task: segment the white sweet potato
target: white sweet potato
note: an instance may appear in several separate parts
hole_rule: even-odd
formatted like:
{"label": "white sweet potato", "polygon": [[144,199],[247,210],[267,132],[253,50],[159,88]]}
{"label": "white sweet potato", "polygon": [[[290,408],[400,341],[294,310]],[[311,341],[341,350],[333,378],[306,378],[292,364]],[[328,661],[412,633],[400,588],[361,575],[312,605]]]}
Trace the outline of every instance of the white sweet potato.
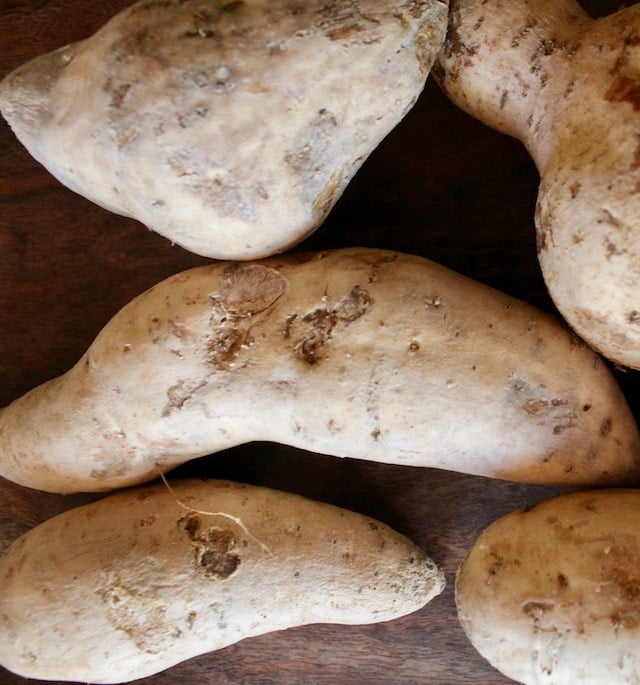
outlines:
{"label": "white sweet potato", "polygon": [[189,658],[259,634],[310,623],[363,624],[390,620],[420,609],[443,590],[445,578],[434,562],[411,541],[379,522],[359,514],[283,492],[221,481],[182,481],[169,490],[163,485],[125,491],[52,518],[18,539],[0,560],[0,664],[28,678],[103,683],[125,682],[156,673]]}
{"label": "white sweet potato", "polygon": [[28,151],[65,185],[114,212],[135,218],[188,250],[207,256],[228,259],[254,258],[281,252],[316,229],[368,155],[409,110],[420,93],[446,32],[447,0],[188,0],[143,0],[118,14],[93,36],[40,57],[18,68],[0,83],[0,110]]}
{"label": "white sweet potato", "polygon": [[593,21],[574,0],[489,0],[453,0],[449,34],[438,60],[438,80],[455,103],[487,124],[524,142],[539,170],[541,178],[535,219],[540,265],[550,293],[564,318],[593,348],[618,364],[640,369],[640,309],[637,286],[640,276],[640,234],[637,227],[640,214],[640,148],[638,144],[640,93],[640,4],[633,5],[609,16]]}
{"label": "white sweet potato", "polygon": [[639,476],[640,454],[638,430],[626,401],[605,364],[559,321],[530,306],[419,257],[365,248],[301,255],[291,254],[256,262],[218,263],[187,270],[153,287],[123,308],[106,326],[76,365],[61,377],[50,380],[0,410],[0,475],[26,486],[59,492],[105,490],[146,481],[185,461],[253,440],[272,441],[326,454],[417,466],[428,466],[533,483],[576,484],[621,483]]}
{"label": "white sweet potato", "polygon": [[609,16],[593,21],[574,0],[452,0],[448,34],[433,72],[452,101],[483,122],[524,142],[541,174],[536,215],[539,260],[548,289],[562,315],[584,340],[606,357],[621,365],[640,369],[640,304],[637,285],[640,280],[640,147],[637,140],[640,123],[640,4],[635,4]]}
{"label": "white sweet potato", "polygon": [[471,641],[482,655],[505,675],[527,685],[631,685],[640,682],[638,644],[640,637],[640,490],[618,489],[577,492],[547,500],[530,509],[513,513],[495,522],[482,533],[458,571],[456,582],[456,601],[460,620]]}

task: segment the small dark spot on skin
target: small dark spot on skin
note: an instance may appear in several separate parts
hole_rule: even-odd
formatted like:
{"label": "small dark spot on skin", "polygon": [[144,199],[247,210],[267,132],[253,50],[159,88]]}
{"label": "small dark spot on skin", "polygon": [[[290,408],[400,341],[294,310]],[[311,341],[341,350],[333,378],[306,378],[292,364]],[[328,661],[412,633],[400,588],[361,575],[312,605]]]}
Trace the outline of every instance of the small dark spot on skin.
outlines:
{"label": "small dark spot on skin", "polygon": [[571,198],[574,199],[577,197],[581,189],[581,183],[578,181],[574,181],[569,188],[569,190],[571,194]]}
{"label": "small dark spot on skin", "polygon": [[557,577],[557,581],[558,587],[562,589],[566,589],[569,585],[569,582],[567,578],[564,574],[560,573],[558,573]]}
{"label": "small dark spot on skin", "polygon": [[585,403],[582,408],[584,412],[588,412],[592,407],[593,406],[589,403]]}
{"label": "small dark spot on skin", "polygon": [[616,227],[619,227],[621,223],[620,220],[607,209],[603,208],[601,217],[597,218],[597,223],[601,224],[603,223],[610,224]]}
{"label": "small dark spot on skin", "polygon": [[600,428],[600,436],[604,437],[608,436],[612,430],[612,418],[607,418],[602,421]]}
{"label": "small dark spot on skin", "polygon": [[637,628],[638,624],[638,620],[633,617],[624,615],[624,613],[618,610],[613,612],[610,617],[613,626],[617,628],[622,627],[626,629],[631,630]]}
{"label": "small dark spot on skin", "polygon": [[640,81],[624,76],[619,75],[614,80],[609,87],[604,95],[604,99],[612,103],[622,102],[626,102],[632,105],[635,111],[640,110]]}
{"label": "small dark spot on skin", "polygon": [[623,252],[617,245],[608,238],[605,241],[605,247],[606,257],[608,261],[614,256],[622,254]]}
{"label": "small dark spot on skin", "polygon": [[[460,21],[459,12],[451,11],[449,24],[445,41],[443,47],[443,52],[446,57],[450,58],[455,55],[468,58],[475,55],[478,50],[478,46],[465,43],[460,34],[458,27]],[[458,77],[454,75],[454,80]]]}
{"label": "small dark spot on skin", "polygon": [[628,322],[633,324],[637,324],[640,323],[640,311],[636,310],[633,310],[629,313],[628,318]]}
{"label": "small dark spot on skin", "polygon": [[542,227],[538,227],[536,234],[536,243],[537,253],[539,254],[547,250],[548,246],[547,240],[547,236],[546,232]]}
{"label": "small dark spot on skin", "polygon": [[420,349],[420,345],[418,341],[414,340],[410,343],[409,348],[408,348],[410,352],[415,352],[419,350]]}
{"label": "small dark spot on skin", "polygon": [[515,48],[519,47],[521,41],[538,23],[537,19],[534,18],[527,21],[517,32],[514,36],[511,42],[511,47]]}
{"label": "small dark spot on skin", "polygon": [[504,564],[504,559],[499,553],[492,549],[490,552],[490,563],[488,567],[488,573],[490,576],[494,576],[498,574]]}
{"label": "small dark spot on skin", "polygon": [[371,435],[375,441],[378,441],[381,435],[381,433],[380,429],[376,428],[371,433]]}
{"label": "small dark spot on skin", "polygon": [[499,105],[501,110],[505,108],[508,98],[509,94],[507,90],[503,90],[500,100],[500,105]]}
{"label": "small dark spot on skin", "polygon": [[190,515],[186,517],[181,519],[180,519],[178,523],[187,533],[191,541],[196,541],[198,531],[200,530],[201,522],[198,516]]}
{"label": "small dark spot on skin", "polygon": [[534,620],[539,618],[546,613],[552,610],[555,606],[553,602],[535,601],[528,601],[523,605],[522,609],[524,613],[534,618]]}
{"label": "small dark spot on skin", "polygon": [[630,171],[637,171],[640,167],[640,142],[634,150],[634,154],[633,159],[630,165]]}
{"label": "small dark spot on skin", "polygon": [[537,414],[544,409],[548,408],[549,404],[548,400],[538,399],[536,400],[532,399],[526,402],[523,406],[523,409],[529,414],[533,415]]}
{"label": "small dark spot on skin", "polygon": [[362,26],[356,23],[353,23],[348,25],[337,27],[327,32],[327,35],[331,41],[336,41],[343,40],[351,37],[359,33],[363,30]]}

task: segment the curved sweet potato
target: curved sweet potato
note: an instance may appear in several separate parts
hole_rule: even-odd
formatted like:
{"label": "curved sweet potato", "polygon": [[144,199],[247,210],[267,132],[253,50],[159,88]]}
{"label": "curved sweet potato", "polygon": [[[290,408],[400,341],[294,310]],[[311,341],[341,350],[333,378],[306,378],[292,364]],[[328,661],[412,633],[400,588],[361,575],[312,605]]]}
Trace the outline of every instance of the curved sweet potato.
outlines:
{"label": "curved sweet potato", "polygon": [[105,490],[146,481],[182,462],[248,441],[268,440],[326,454],[417,466],[427,466],[536,483],[610,485],[639,477],[640,453],[638,430],[627,403],[605,364],[558,320],[530,306],[419,257],[372,249],[344,249],[319,254],[289,255],[251,263],[218,263],[187,270],[151,288],[122,309],[106,326],[77,364],[64,375],[49,381],[0,410],[0,475],[37,489],[60,491]]}

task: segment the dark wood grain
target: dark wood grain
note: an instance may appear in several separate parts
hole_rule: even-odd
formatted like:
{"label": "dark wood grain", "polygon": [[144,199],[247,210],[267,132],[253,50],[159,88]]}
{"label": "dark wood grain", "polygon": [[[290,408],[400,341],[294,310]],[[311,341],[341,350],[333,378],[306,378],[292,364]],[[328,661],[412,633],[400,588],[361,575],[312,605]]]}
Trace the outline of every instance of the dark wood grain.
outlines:
{"label": "dark wood grain", "polygon": [[[422,545],[445,569],[449,583],[445,593],[419,612],[395,622],[364,627],[308,626],[254,638],[137,682],[147,685],[210,685],[377,684],[500,685],[510,682],[486,663],[468,643],[457,620],[453,595],[453,579],[456,568],[483,527],[499,516],[537,501],[559,490],[484,479],[429,469],[420,470],[339,459],[265,443],[247,445],[197,461],[176,471],[176,476],[199,474],[250,482],[288,490],[363,512],[390,524]],[[357,245],[378,246],[422,255],[551,311],[553,307],[541,278],[536,257],[533,217],[538,178],[534,167],[520,143],[490,130],[453,107],[431,80],[414,109],[370,157],[322,227],[297,250]],[[132,220],[112,215],[62,187],[25,152],[4,122],[0,122],[0,406],[40,383],[67,370],[79,357],[108,318],[134,296],[166,276],[207,261],[176,247]],[[127,4],[127,0],[4,0],[0,6],[0,77],[31,57],[88,35]],[[81,500],[25,491],[0,480],[0,522],[14,519],[16,534]],[[614,370],[636,414],[640,416],[637,373]],[[595,15],[617,10],[618,2],[584,2]],[[0,669],[0,682],[13,685],[29,682]]]}

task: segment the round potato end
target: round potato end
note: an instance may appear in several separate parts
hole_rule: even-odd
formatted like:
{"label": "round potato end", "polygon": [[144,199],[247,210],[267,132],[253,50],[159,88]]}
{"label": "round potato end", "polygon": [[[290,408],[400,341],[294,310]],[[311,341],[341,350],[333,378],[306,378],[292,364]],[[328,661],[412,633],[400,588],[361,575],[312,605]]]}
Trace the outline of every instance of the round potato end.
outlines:
{"label": "round potato end", "polygon": [[472,644],[494,667],[512,679],[527,685],[626,684],[637,683],[640,673],[637,651],[640,627],[640,491],[629,489],[574,492],[547,500],[530,509],[513,513],[495,522],[483,532],[458,570],[455,592],[459,619]]}

